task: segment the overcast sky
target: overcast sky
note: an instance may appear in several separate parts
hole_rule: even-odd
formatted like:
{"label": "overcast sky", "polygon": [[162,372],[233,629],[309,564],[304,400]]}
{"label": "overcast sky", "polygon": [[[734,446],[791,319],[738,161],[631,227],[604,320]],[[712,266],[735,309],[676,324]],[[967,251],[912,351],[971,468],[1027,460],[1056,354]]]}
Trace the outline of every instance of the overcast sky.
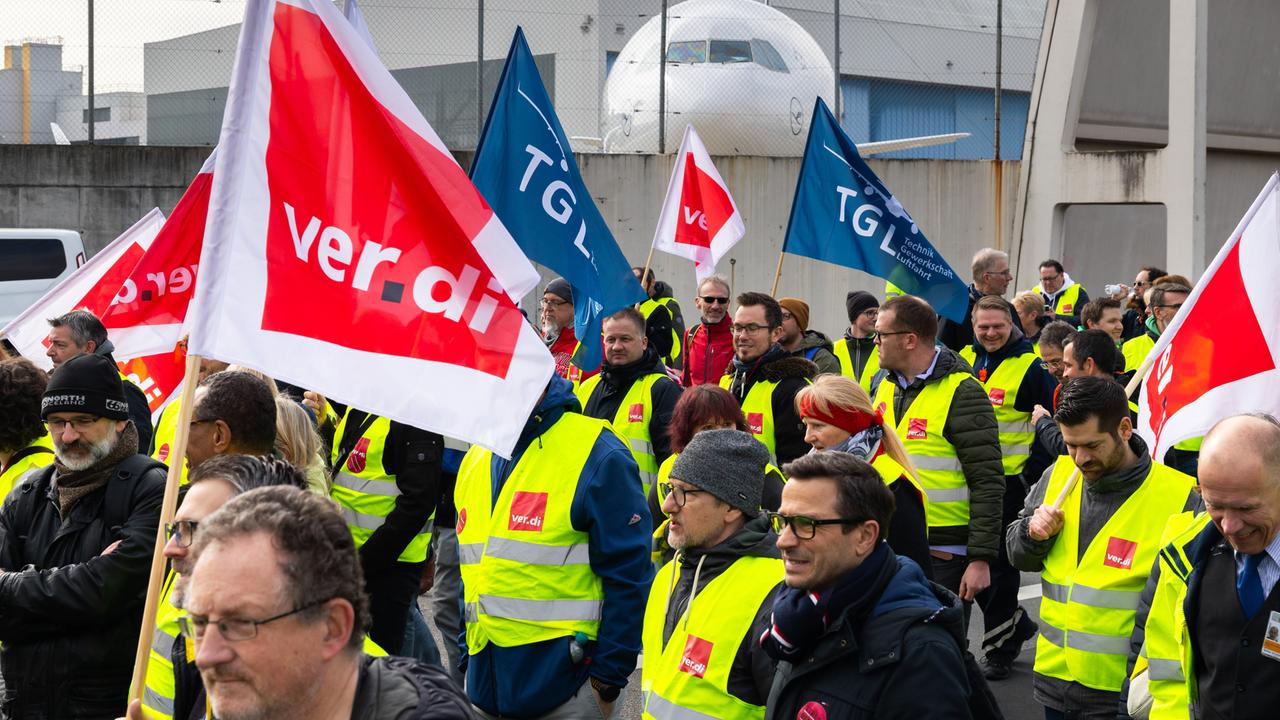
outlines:
{"label": "overcast sky", "polygon": [[[143,90],[143,43],[165,39],[240,22],[244,13],[245,0],[93,0],[95,21],[95,83],[100,93],[116,89]],[[88,63],[88,9],[90,0],[0,0],[0,41],[7,45],[26,38],[62,37],[64,69],[75,69]]]}

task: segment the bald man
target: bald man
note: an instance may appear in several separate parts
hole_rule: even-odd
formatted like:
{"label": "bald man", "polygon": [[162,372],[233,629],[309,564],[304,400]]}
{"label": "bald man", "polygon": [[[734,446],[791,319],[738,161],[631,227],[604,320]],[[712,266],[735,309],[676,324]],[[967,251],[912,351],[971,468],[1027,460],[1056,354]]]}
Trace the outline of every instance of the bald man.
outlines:
{"label": "bald man", "polygon": [[1172,516],[1162,536],[1163,549],[1148,582],[1139,616],[1131,643],[1131,684],[1127,707],[1134,717],[1147,717],[1140,709],[1150,702],[1149,718],[1186,717],[1193,701],[1203,720],[1271,717],[1280,703],[1280,550],[1280,424],[1273,416],[1237,415],[1220,421],[1203,440],[1198,479],[1207,513]]}

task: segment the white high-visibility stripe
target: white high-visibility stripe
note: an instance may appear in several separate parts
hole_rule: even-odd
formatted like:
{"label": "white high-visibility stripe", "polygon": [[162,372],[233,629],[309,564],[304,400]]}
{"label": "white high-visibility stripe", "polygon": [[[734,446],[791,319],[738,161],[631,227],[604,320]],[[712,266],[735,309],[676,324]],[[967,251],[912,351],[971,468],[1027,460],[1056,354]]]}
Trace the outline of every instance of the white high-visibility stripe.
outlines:
{"label": "white high-visibility stripe", "polygon": [[589,545],[584,543],[562,546],[545,545],[508,538],[490,538],[484,552],[488,556],[522,563],[551,566],[582,565],[589,564]]}
{"label": "white high-visibility stripe", "polygon": [[915,467],[920,470],[949,471],[962,471],[961,463],[957,457],[947,457],[916,455],[913,454],[908,456]]}
{"label": "white high-visibility stripe", "polygon": [[399,497],[401,493],[397,483],[393,480],[381,480],[358,477],[341,471],[334,479],[333,484],[361,494],[395,498]]}
{"label": "white high-visibility stripe", "polygon": [[968,502],[970,495],[969,489],[966,485],[965,487],[944,489],[938,488],[925,488],[926,494],[930,503],[964,502]]}
{"label": "white high-visibility stripe", "polygon": [[603,604],[603,600],[538,600],[490,595],[480,595],[478,604],[480,613],[494,617],[544,622],[557,621],[599,621]]}

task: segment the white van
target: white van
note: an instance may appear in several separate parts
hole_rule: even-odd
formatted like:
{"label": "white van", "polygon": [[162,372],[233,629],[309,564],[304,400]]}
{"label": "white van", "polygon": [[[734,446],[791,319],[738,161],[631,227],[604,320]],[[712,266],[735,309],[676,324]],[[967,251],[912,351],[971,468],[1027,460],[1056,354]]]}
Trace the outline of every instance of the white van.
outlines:
{"label": "white van", "polygon": [[82,239],[78,231],[55,229],[0,229],[0,327],[4,326],[42,296],[48,289],[82,265],[86,260]]}

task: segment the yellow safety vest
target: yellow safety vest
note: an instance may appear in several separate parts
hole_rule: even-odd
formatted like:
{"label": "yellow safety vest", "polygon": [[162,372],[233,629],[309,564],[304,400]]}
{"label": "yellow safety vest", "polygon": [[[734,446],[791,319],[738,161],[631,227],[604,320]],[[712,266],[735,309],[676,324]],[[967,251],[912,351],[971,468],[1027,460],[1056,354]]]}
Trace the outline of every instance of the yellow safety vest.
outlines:
{"label": "yellow safety vest", "polygon": [[[1075,283],[1059,295],[1056,300],[1054,308],[1055,315],[1078,315],[1079,311],[1078,304],[1080,294],[1082,287],[1079,283]],[[1032,290],[1044,296],[1045,294],[1041,285],[1037,284]]]}
{"label": "yellow safety vest", "polygon": [[895,389],[900,387],[892,376],[880,383],[874,404],[883,414],[886,428],[892,428],[903,442],[908,456],[918,472],[919,480],[927,496],[926,517],[929,528],[967,525],[969,521],[969,488],[954,446],[942,436],[954,395],[961,383],[967,380],[978,381],[966,373],[949,373],[938,381],[927,384],[911,404],[906,415],[900,421],[895,418],[894,399]]}
{"label": "yellow safety vest", "polygon": [[[779,383],[765,380],[761,380],[754,383],[741,405],[741,410],[746,418],[749,432],[766,446],[769,452],[769,463],[777,465],[775,429],[772,404],[772,396]],[[732,384],[733,375],[724,375],[719,382],[720,387],[729,390]],[[806,384],[811,384],[811,380],[805,379]]]}
{"label": "yellow safety vest", "polygon": [[[1118,693],[1126,676],[1129,641],[1134,626],[1139,599],[1160,548],[1160,530],[1171,516],[1181,513],[1195,479],[1155,462],[1149,473],[1140,486],[1106,522],[1081,557],[1079,550],[1080,509],[1084,482],[1077,483],[1063,503],[1064,525],[1043,564],[1040,634],[1037,641],[1034,671],[1042,675],[1075,682],[1094,689]],[[1076,467],[1069,456],[1058,457],[1044,494],[1047,499],[1056,497]]]}
{"label": "yellow safety vest", "polygon": [[696,594],[664,644],[663,635],[670,590],[678,581],[680,569],[676,561],[668,563],[656,575],[649,593],[643,624],[643,662],[642,669],[643,717],[647,720],[674,718],[706,718],[763,719],[766,707],[747,703],[729,693],[727,685],[734,659],[746,635],[752,632],[752,624],[761,604],[783,578],[784,573],[781,559],[761,557],[740,557]]}
{"label": "yellow safety vest", "polygon": [[906,294],[902,289],[892,283],[893,282],[886,281],[885,286],[885,300],[898,296]]}
{"label": "yellow safety vest", "polygon": [[[181,398],[175,398],[162,410],[154,429],[154,439],[155,451],[151,456],[162,463],[169,464],[171,452],[173,448],[178,424],[178,419],[181,413]],[[188,467],[185,457],[181,459],[180,485],[186,485],[188,481]]]}
{"label": "yellow safety vest", "polygon": [[1154,347],[1155,341],[1145,331],[1143,334],[1125,341],[1120,348],[1125,359],[1125,373],[1137,370]]}
{"label": "yellow safety vest", "polygon": [[[360,548],[383,523],[394,508],[401,493],[395,477],[386,471],[383,460],[390,421],[384,417],[376,417],[360,437],[340,468],[335,467],[336,472],[330,492],[352,533],[356,548]],[[434,510],[432,515],[397,558],[400,562],[416,563],[426,561],[431,538],[434,514]],[[331,462],[336,465],[339,460],[339,446],[352,412],[349,408],[337,426]]]}
{"label": "yellow safety vest", "polygon": [[1191,709],[1197,699],[1198,694],[1194,670],[1190,630],[1184,612],[1184,606],[1192,564],[1185,547],[1198,537],[1211,520],[1207,513],[1186,512],[1170,517],[1162,534],[1159,560],[1160,574],[1148,614],[1144,635],[1145,641],[1131,677],[1147,671],[1148,689],[1153,701],[1150,718],[1156,720],[1192,717]]}
{"label": "yellow safety vest", "polygon": [[21,477],[30,470],[50,466],[55,460],[51,437],[46,433],[35,440],[26,447],[39,449],[19,459],[0,473],[0,500],[6,497]]}
{"label": "yellow safety vest", "polygon": [[647,322],[652,313],[659,307],[663,307],[667,309],[672,321],[671,333],[672,337],[672,348],[670,353],[662,358],[665,364],[671,367],[681,354],[682,339],[677,332],[674,321],[675,315],[671,310],[670,305],[675,302],[674,298],[668,297],[649,299],[639,305],[639,310]]}
{"label": "yellow safety vest", "polygon": [[920,482],[899,463],[886,453],[882,453],[871,461],[872,467],[877,470],[886,486],[890,486],[900,479],[906,479],[912,486],[921,500],[926,516],[928,515],[929,502],[927,494]]}
{"label": "yellow safety vest", "polygon": [[833,353],[840,362],[841,374],[855,381],[870,395],[871,389],[871,383],[880,368],[878,346],[874,347],[864,367],[860,377],[856,372],[849,348],[849,341],[843,338],[833,344]]}
{"label": "yellow safety vest", "polygon": [[[178,575],[170,571],[164,584],[157,611],[155,628],[150,649],[150,658],[145,676],[142,706],[146,717],[162,720],[171,720],[175,710],[175,673],[172,663],[172,650],[180,635],[178,620],[184,612],[171,603],[172,586]],[[194,653],[188,646],[187,661],[194,662]]]}
{"label": "yellow safety vest", "polygon": [[[662,373],[653,373],[634,380],[611,422],[612,427],[627,443],[638,466],[644,495],[647,499],[650,486],[655,480],[658,470],[658,462],[654,451],[650,428],[653,417],[652,388],[659,381],[669,377]],[[590,398],[601,381],[601,375],[595,375],[582,382],[575,392],[584,410]]]}
{"label": "yellow safety vest", "polygon": [[577,486],[591,450],[602,433],[613,432],[607,422],[567,412],[523,452],[495,500],[492,496],[491,451],[474,445],[461,462],[455,495],[468,653],[478,654],[491,642],[502,647],[519,646],[584,633],[589,639],[597,638],[604,597],[603,584],[590,565],[588,534],[573,527],[570,514]]}
{"label": "yellow safety vest", "polygon": [[[1031,413],[1015,410],[1017,392],[1028,370],[1038,359],[1034,353],[1025,353],[1020,356],[1005,358],[982,384],[992,405],[998,425],[1004,475],[1009,476],[1020,474],[1026,465],[1035,436],[1035,429],[1031,419]],[[976,353],[971,346],[966,346],[959,354],[972,365],[976,362]]]}

